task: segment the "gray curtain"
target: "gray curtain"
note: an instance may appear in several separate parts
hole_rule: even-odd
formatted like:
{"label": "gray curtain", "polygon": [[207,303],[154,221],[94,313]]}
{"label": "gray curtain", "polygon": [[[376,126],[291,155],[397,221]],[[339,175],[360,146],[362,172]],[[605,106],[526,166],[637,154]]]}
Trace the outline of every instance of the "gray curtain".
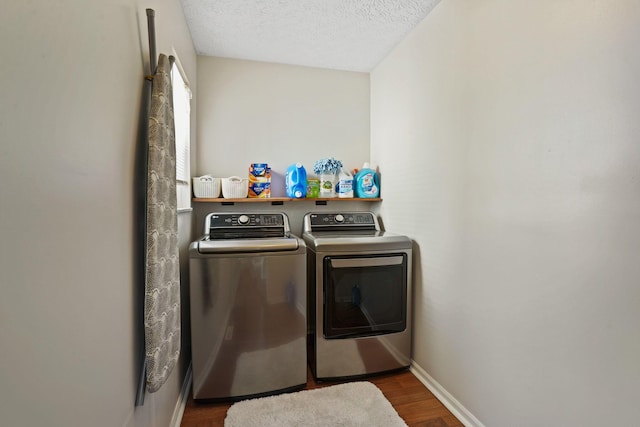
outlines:
{"label": "gray curtain", "polygon": [[158,61],[157,71],[154,76],[149,121],[149,142],[148,151],[146,253],[144,316],[147,390],[154,393],[166,382],[179,357],[180,351],[180,287],[177,225],[175,132],[174,127],[171,76],[171,65],[168,57],[161,54]]}

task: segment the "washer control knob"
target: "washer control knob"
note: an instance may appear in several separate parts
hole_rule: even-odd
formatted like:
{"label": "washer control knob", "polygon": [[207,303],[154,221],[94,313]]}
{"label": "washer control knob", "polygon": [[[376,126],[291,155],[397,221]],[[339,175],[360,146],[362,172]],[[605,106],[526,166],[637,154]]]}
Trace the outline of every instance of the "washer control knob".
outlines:
{"label": "washer control knob", "polygon": [[242,215],[238,217],[238,223],[241,225],[245,225],[249,223],[249,217],[246,215]]}
{"label": "washer control knob", "polygon": [[340,214],[336,214],[338,215],[335,215],[335,220],[337,223],[341,223],[344,222],[344,216]]}

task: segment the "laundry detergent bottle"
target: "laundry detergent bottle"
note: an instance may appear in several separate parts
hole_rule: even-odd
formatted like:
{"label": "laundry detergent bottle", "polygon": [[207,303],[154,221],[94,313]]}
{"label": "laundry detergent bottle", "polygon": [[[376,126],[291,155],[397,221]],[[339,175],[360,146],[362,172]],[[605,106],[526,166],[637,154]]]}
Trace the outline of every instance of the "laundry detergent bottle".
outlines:
{"label": "laundry detergent bottle", "polygon": [[285,188],[287,197],[292,198],[305,198],[307,190],[307,176],[306,171],[302,164],[298,162],[298,163],[288,166],[285,177]]}
{"label": "laundry detergent bottle", "polygon": [[336,193],[339,198],[354,198],[354,193],[353,188],[354,180],[353,176],[347,171],[341,168],[338,177],[338,181],[336,185]]}
{"label": "laundry detergent bottle", "polygon": [[379,197],[380,191],[378,176],[375,170],[370,168],[369,163],[364,163],[363,168],[358,171],[355,176],[355,195],[359,198],[375,198]]}

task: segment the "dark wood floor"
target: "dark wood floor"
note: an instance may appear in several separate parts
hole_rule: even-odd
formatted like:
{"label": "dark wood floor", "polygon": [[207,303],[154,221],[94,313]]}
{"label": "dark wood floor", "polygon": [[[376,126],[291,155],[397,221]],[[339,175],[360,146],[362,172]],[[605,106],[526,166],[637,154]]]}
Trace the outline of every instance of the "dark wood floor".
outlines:
{"label": "dark wood floor", "polygon": [[[409,370],[398,373],[370,377],[365,379],[376,385],[391,403],[398,413],[410,427],[444,427],[463,426],[421,382]],[[190,394],[183,417],[181,427],[223,427],[227,410],[233,403],[195,403]],[[326,382],[316,383],[309,371],[306,389],[311,389],[338,384],[335,382]]]}

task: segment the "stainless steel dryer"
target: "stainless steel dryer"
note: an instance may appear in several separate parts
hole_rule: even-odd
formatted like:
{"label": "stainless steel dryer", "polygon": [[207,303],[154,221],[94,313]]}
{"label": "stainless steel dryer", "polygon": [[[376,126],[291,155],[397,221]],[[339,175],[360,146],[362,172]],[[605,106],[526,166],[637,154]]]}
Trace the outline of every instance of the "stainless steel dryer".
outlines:
{"label": "stainless steel dryer", "polygon": [[303,238],[307,245],[307,251],[309,347],[308,352],[309,363],[315,379],[325,379],[356,377],[406,368],[410,365],[412,338],[411,312],[412,286],[412,242],[408,237],[382,231],[375,215],[370,212],[342,212],[338,213],[308,213],[304,219]]}
{"label": "stainless steel dryer", "polygon": [[303,240],[291,234],[287,216],[283,213],[212,213],[206,216],[204,236],[190,245],[190,287],[193,382],[193,397],[197,400],[235,400],[304,388],[307,379],[306,338],[306,247]]}

